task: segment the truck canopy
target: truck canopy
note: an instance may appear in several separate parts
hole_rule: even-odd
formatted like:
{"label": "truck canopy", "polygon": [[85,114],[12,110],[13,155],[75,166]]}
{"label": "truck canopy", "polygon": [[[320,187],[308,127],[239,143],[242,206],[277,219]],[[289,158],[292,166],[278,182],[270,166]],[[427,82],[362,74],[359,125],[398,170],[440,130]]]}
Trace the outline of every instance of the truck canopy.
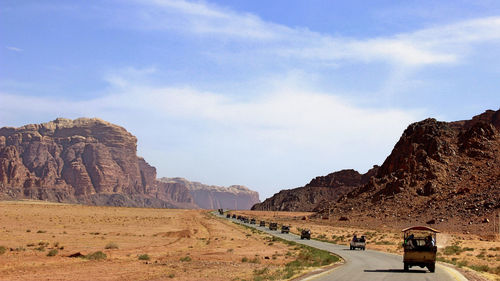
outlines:
{"label": "truck canopy", "polygon": [[435,233],[439,233],[441,232],[437,230],[429,227],[423,226],[414,226],[402,230],[402,232],[406,232],[412,230],[425,231],[429,231]]}

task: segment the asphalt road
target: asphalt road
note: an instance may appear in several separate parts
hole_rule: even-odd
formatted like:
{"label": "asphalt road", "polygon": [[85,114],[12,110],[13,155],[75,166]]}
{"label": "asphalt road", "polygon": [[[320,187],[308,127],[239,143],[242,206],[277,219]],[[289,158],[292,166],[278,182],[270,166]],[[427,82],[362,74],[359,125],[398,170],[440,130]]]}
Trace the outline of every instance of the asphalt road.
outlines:
{"label": "asphalt road", "polygon": [[345,264],[328,271],[307,278],[303,280],[326,281],[324,280],[353,281],[375,281],[379,280],[390,281],[419,281],[423,280],[434,281],[466,281],[467,279],[457,271],[444,265],[436,264],[436,269],[434,273],[430,273],[427,268],[413,267],[406,273],[403,268],[402,256],[370,250],[363,251],[359,250],[350,250],[348,245],[340,245],[314,240],[301,240],[300,237],[294,234],[283,234],[279,231],[270,231],[269,228],[240,222],[235,219],[229,219],[233,221],[252,227],[280,238],[306,245],[331,252],[340,256],[345,260]]}

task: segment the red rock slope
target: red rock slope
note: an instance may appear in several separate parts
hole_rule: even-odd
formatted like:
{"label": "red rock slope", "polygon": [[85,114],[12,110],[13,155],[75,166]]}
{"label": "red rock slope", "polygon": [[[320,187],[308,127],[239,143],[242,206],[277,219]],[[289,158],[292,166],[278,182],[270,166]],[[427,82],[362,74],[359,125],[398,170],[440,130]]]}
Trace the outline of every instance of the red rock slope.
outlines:
{"label": "red rock slope", "polygon": [[378,166],[375,166],[365,174],[361,174],[354,170],[344,170],[335,172],[325,176],[321,176],[314,178],[307,186],[287,190],[283,190],[262,202],[253,206],[251,210],[282,211],[314,211],[319,206],[327,204],[329,202],[334,201],[344,194],[354,189],[367,183],[370,177],[376,173]]}
{"label": "red rock slope", "polygon": [[440,122],[433,119],[428,119],[409,125],[375,176],[371,178],[367,184],[350,192],[337,201],[322,206],[323,212],[327,212],[328,208],[334,207],[334,214],[339,217],[344,216],[356,221],[372,218],[386,222],[403,222],[407,224],[424,223],[428,222],[442,225],[461,226],[478,225],[491,221],[500,208],[500,110],[496,111],[489,110],[469,120],[454,122]]}
{"label": "red rock slope", "polygon": [[173,207],[196,208],[193,199],[186,187],[170,186],[156,180],[156,169],[136,155],[137,147],[137,139],[123,128],[99,119],[81,118],[74,120],[60,118],[48,123],[28,125],[18,128],[0,128],[0,199],[19,199],[26,198],[43,200],[101,205],[153,207]]}

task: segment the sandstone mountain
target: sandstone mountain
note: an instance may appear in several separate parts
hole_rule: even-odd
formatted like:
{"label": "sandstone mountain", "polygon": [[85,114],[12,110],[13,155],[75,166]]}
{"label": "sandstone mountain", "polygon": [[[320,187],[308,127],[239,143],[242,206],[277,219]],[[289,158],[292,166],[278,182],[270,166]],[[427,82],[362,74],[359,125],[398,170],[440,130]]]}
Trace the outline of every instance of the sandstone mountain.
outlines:
{"label": "sandstone mountain", "polygon": [[500,111],[489,110],[469,120],[454,122],[440,122],[433,119],[427,119],[410,125],[404,132],[392,151],[378,171],[364,186],[356,188],[336,201],[323,204],[319,208],[324,213],[333,207],[333,213],[338,217],[342,216],[359,221],[373,217],[377,220],[412,223],[434,223],[444,225],[451,224],[472,225],[491,220],[500,207]]}
{"label": "sandstone mountain", "polygon": [[283,190],[262,202],[253,206],[251,210],[284,211],[315,211],[318,205],[324,205],[339,198],[344,194],[367,183],[370,177],[376,174],[379,166],[375,166],[365,174],[361,174],[352,169],[339,171],[323,176],[316,177],[309,183],[303,187],[299,187],[294,189]]}
{"label": "sandstone mountain", "polygon": [[156,169],[148,164],[144,159],[137,156],[137,139],[123,128],[99,119],[81,118],[74,120],[60,118],[48,123],[28,125],[18,128],[5,127],[0,129],[0,199],[32,199],[100,205],[152,207],[171,207],[196,208],[193,198],[186,187],[166,184],[156,180]]}
{"label": "sandstone mountain", "polygon": [[191,182],[182,178],[161,178],[160,181],[161,181],[169,186],[178,186],[187,188],[190,192],[196,204],[203,209],[218,209],[220,208],[238,210],[250,209],[255,204],[260,202],[258,193],[247,188],[247,187],[239,185],[234,185],[227,187],[223,187],[203,184],[198,182]]}

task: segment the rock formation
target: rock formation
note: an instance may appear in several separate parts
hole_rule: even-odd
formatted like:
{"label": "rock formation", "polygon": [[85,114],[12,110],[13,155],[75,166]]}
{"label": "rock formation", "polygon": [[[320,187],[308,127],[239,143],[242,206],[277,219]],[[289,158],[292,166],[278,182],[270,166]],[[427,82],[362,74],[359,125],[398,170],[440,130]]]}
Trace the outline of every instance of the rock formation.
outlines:
{"label": "rock formation", "polygon": [[214,186],[202,184],[198,182],[191,182],[182,178],[162,178],[159,180],[168,186],[181,186],[187,188],[190,192],[196,204],[203,209],[218,209],[220,208],[236,210],[241,210],[250,209],[255,204],[260,202],[258,193],[240,185],[234,185],[227,187]]}
{"label": "rock formation", "polygon": [[[355,189],[337,200],[334,212],[339,216],[357,217],[361,219],[368,217],[398,221],[404,220],[410,223],[432,222],[445,224],[452,221],[464,224],[480,223],[500,209],[500,110],[496,111],[489,110],[467,121],[449,122],[440,122],[433,119],[428,119],[409,125],[375,176],[371,177],[366,185]],[[319,206],[323,213],[327,211],[327,205]]]}
{"label": "rock formation", "polygon": [[48,123],[28,125],[18,128],[5,127],[0,129],[0,199],[22,199],[22,198],[101,205],[155,207],[171,207],[196,208],[193,198],[185,187],[168,185],[156,180],[156,169],[136,155],[137,147],[137,139],[123,128],[99,119],[81,118],[74,120],[60,118]]}
{"label": "rock formation", "polygon": [[356,188],[368,183],[369,178],[377,172],[378,166],[375,166],[365,174],[361,174],[354,170],[344,170],[335,172],[325,176],[320,176],[315,178],[309,183],[303,187],[299,187],[294,189],[283,190],[262,202],[253,206],[251,210],[284,211],[315,211],[318,205],[326,205],[330,202],[334,201],[344,194],[351,191]]}

